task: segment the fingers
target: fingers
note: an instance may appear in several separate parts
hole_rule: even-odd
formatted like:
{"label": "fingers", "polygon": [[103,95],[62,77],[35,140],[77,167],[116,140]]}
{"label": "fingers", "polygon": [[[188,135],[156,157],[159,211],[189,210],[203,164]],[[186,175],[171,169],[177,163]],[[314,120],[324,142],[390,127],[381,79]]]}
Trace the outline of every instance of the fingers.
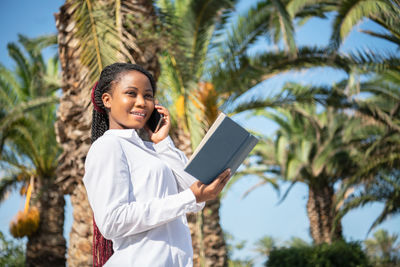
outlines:
{"label": "fingers", "polygon": [[149,135],[150,140],[155,143],[157,143],[164,139],[168,136],[171,126],[170,114],[169,113],[168,109],[160,105],[156,104],[155,104],[154,108],[163,116],[162,120],[160,124],[160,126],[156,132],[151,131],[146,125],[145,128]]}
{"label": "fingers", "polygon": [[223,178],[219,186],[220,186],[220,189],[219,191],[220,193],[225,186],[229,180],[231,176],[231,172],[230,169],[228,169]]}
{"label": "fingers", "polygon": [[229,168],[227,169],[218,176],[216,180],[219,183],[226,183],[229,179],[231,172],[231,171]]}
{"label": "fingers", "polygon": [[170,123],[170,115],[168,109],[163,106],[162,106],[158,104],[156,104],[155,107],[159,113],[163,115],[163,124],[169,125]]}
{"label": "fingers", "polygon": [[169,117],[169,113],[168,109],[163,106],[162,106],[158,104],[156,104],[155,107],[159,113],[163,115],[165,117]]}
{"label": "fingers", "polygon": [[231,169],[229,168],[223,173],[227,173],[225,175],[224,181],[225,183],[228,182],[229,178],[230,180],[231,174]]}
{"label": "fingers", "polygon": [[231,173],[230,169],[227,169],[219,175],[212,183],[208,185],[204,184],[199,181],[198,182],[193,184],[190,188],[194,194],[197,202],[202,202],[210,200],[217,198],[219,194],[229,180]]}
{"label": "fingers", "polygon": [[215,193],[218,195],[222,190],[226,184],[229,180],[231,174],[231,170],[229,169],[227,169],[219,175],[209,186],[214,188]]}

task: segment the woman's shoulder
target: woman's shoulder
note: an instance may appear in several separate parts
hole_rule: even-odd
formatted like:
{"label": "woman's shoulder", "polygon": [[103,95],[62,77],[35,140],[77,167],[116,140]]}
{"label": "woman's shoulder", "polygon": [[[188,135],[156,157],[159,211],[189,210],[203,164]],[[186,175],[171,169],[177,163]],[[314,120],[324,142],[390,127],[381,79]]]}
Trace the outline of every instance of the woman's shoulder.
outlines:
{"label": "woman's shoulder", "polygon": [[108,135],[103,135],[96,140],[91,146],[86,156],[84,165],[85,167],[85,174],[83,180],[87,182],[92,179],[94,174],[97,180],[97,176],[101,174],[98,173],[106,172],[111,166],[122,166],[125,160],[125,156],[122,149],[119,141],[117,137]]}
{"label": "woman's shoulder", "polygon": [[101,154],[120,153],[122,152],[122,149],[120,141],[118,137],[119,136],[111,135],[102,135],[102,136],[98,138],[95,142],[93,142],[89,150],[88,155],[93,154],[97,155]]}

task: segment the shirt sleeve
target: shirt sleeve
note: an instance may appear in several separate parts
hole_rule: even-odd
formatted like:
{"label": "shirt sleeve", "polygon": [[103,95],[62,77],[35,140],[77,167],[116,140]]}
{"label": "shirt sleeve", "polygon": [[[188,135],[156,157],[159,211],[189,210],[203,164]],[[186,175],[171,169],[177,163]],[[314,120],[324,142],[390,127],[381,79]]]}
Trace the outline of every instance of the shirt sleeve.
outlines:
{"label": "shirt sleeve", "polygon": [[189,212],[195,212],[197,208],[195,197],[190,189],[185,190],[177,194],[167,196],[160,199],[153,199],[143,202],[137,202],[129,198],[130,190],[132,187],[128,163],[119,141],[114,138],[103,138],[91,146],[85,162],[85,174],[83,180],[88,196],[89,202],[93,210],[96,223],[103,236],[107,239],[115,239],[132,235],[151,229],[171,221]]}
{"label": "shirt sleeve", "polygon": [[[183,191],[188,189],[194,182],[199,181],[194,177],[183,170],[188,160],[185,154],[180,150],[176,148],[171,138],[168,136],[158,143],[154,144],[154,148],[157,153],[162,160],[168,164],[173,171],[175,175],[178,186],[178,191]],[[197,211],[201,210],[206,203],[202,202],[197,204]]]}

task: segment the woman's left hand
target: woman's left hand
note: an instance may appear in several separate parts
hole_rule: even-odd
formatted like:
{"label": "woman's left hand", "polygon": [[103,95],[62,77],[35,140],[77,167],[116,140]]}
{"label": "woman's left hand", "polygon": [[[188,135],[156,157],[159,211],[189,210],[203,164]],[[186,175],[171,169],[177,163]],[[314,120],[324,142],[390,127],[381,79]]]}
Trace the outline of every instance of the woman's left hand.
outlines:
{"label": "woman's left hand", "polygon": [[150,140],[155,144],[161,141],[167,137],[169,133],[169,131],[171,127],[171,121],[169,111],[164,107],[160,105],[156,104],[155,107],[160,114],[163,115],[163,120],[160,127],[159,127],[158,131],[154,132],[152,132],[146,124],[145,128],[148,133]]}

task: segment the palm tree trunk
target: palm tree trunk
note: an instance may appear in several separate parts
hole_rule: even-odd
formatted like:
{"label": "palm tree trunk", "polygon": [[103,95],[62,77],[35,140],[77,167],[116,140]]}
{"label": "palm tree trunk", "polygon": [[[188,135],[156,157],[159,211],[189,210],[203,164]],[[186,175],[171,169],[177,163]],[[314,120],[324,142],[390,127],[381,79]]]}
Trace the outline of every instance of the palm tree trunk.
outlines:
{"label": "palm tree trunk", "polygon": [[65,202],[62,190],[52,182],[42,181],[38,181],[35,186],[36,189],[31,200],[32,206],[37,207],[40,215],[40,221],[38,230],[33,235],[29,236],[26,249],[26,266],[44,267],[51,266],[57,267],[60,266],[65,266],[66,241],[63,235],[64,221],[64,210]]}
{"label": "palm tree trunk", "polygon": [[68,259],[67,257],[68,265],[72,267],[77,266],[88,267],[92,265],[91,245],[92,247],[91,211],[81,182],[84,172],[84,160],[91,143],[90,134],[91,115],[88,107],[90,101],[89,92],[80,89],[87,87],[87,82],[84,78],[85,69],[79,61],[79,40],[74,38],[74,23],[72,19],[72,15],[75,10],[71,8],[70,4],[67,3],[60,8],[60,12],[56,16],[56,24],[58,31],[58,43],[59,54],[62,70],[62,74],[63,94],[60,100],[60,104],[57,116],[56,128],[57,138],[63,149],[63,153],[60,157],[57,173],[57,181],[63,184],[64,193],[71,195],[71,202],[73,209],[73,223],[69,238]]}
{"label": "palm tree trunk", "polygon": [[[57,173],[57,181],[63,185],[64,193],[71,194],[71,202],[73,209],[73,223],[69,239],[68,266],[92,267],[92,212],[81,180],[84,174],[84,162],[91,143],[90,133],[91,129],[90,91],[81,89],[90,87],[85,75],[88,71],[80,62],[80,40],[75,37],[75,23],[72,18],[74,11],[71,2],[67,2],[60,8],[60,12],[55,15],[58,34],[59,55],[62,69],[62,85],[63,94],[61,98],[57,118],[56,127],[57,139],[63,149],[63,153],[60,157]],[[151,38],[142,36],[140,31],[135,34],[141,40],[137,51],[131,51],[133,60],[154,74],[156,79],[159,74],[159,66],[157,55],[159,48],[159,43]],[[136,7],[134,16],[141,18],[137,20],[137,27],[128,31],[137,31],[144,28],[149,29],[156,20],[155,12],[151,1],[143,0],[135,1],[121,1],[121,5],[132,5]],[[122,17],[122,26],[125,23]]]}
{"label": "palm tree trunk", "polygon": [[309,193],[307,205],[307,211],[309,219],[310,225],[310,232],[313,239],[314,243],[318,244],[325,243],[331,243],[336,240],[342,239],[342,230],[340,221],[333,232],[333,224],[336,214],[336,210],[334,206],[334,190],[332,186],[328,185],[309,185]]}
{"label": "palm tree trunk", "polygon": [[188,222],[191,233],[194,257],[193,258],[194,266],[199,267],[208,266],[212,267],[217,266],[227,266],[227,250],[222,229],[219,222],[220,220],[219,214],[220,200],[216,199],[217,200],[207,201],[203,210],[197,213],[191,213],[187,215]]}
{"label": "palm tree trunk", "polygon": [[73,207],[73,224],[70,232],[68,254],[68,266],[93,266],[92,249],[93,228],[92,221],[92,215],[91,208],[88,201],[85,188],[81,182],[80,184],[76,186],[72,194],[70,195],[71,203]]}
{"label": "palm tree trunk", "polygon": [[[212,266],[213,267],[226,267],[228,262],[227,255],[227,249],[222,228],[220,224],[219,210],[220,204],[220,198],[207,202],[203,210],[197,213],[191,213],[187,215],[188,224],[191,232],[193,251],[193,259],[194,267]],[[172,137],[176,146],[186,154],[188,159],[193,152],[190,141],[190,135],[184,132],[181,128],[177,127],[171,134]]]}
{"label": "palm tree trunk", "polygon": [[219,207],[220,209],[220,199],[219,198],[207,202],[205,207],[202,211],[202,220],[203,242],[204,246],[205,266],[219,267],[223,267],[227,266],[227,250],[222,228],[220,224]]}

